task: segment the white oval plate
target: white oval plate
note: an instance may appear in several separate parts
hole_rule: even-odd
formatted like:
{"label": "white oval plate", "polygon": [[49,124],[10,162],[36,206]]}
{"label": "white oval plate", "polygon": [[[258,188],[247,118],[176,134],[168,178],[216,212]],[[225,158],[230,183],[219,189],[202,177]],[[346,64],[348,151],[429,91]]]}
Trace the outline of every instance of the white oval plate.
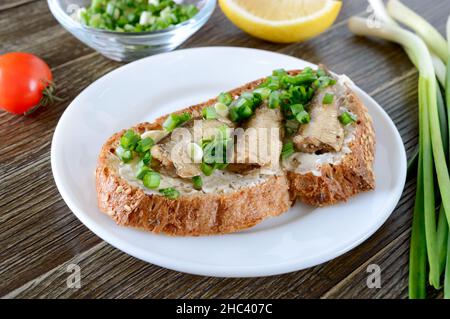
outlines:
{"label": "white oval plate", "polygon": [[399,134],[390,118],[376,102],[360,89],[354,88],[367,107],[374,121],[377,140],[375,168],[377,186],[375,191],[362,194],[342,204],[324,208],[313,208],[298,203],[282,216],[268,220],[251,229],[230,235],[178,238],[154,234],[118,226],[97,208],[94,173],[97,157],[102,145],[110,135],[118,131],[144,121],[151,121],[161,115],[201,102],[222,92],[270,74],[274,68],[299,69],[314,65],[293,57],[260,50],[224,47],[213,47],[181,50],[146,58],[124,66],[104,76],[85,89],[70,105],[63,114],[55,130],[51,151],[52,168],[57,187],[68,206],[86,226],[105,241],[131,255],[153,264],[188,273],[211,276],[234,277],[274,275],[307,268],[330,260],[346,252],[364,241],[382,225],[394,209],[402,193],[406,175],[406,158],[403,144]]}

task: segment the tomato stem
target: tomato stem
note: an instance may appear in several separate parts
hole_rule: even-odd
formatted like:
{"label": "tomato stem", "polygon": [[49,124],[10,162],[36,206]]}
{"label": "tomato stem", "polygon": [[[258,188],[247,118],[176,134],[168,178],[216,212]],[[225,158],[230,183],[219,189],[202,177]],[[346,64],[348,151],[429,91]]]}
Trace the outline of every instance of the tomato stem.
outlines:
{"label": "tomato stem", "polygon": [[55,94],[56,88],[55,84],[51,81],[43,80],[45,86],[42,92],[42,97],[38,104],[29,110],[24,113],[24,115],[28,115],[34,112],[39,108],[43,106],[47,106],[63,100],[63,99],[59,97]]}

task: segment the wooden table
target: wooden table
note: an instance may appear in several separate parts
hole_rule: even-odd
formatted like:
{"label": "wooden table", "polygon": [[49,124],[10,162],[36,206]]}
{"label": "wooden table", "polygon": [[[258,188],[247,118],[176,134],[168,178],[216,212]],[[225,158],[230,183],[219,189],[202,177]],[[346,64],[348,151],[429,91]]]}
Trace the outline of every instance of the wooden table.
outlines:
{"label": "wooden table", "polygon": [[[60,196],[54,182],[50,165],[50,146],[54,129],[62,113],[73,98],[92,82],[122,64],[109,60],[85,46],[64,30],[51,15],[45,1],[25,0],[1,0],[0,5],[0,53],[12,51],[27,51],[37,54],[47,61],[52,69],[63,101],[26,117],[0,112],[0,297],[112,298],[134,297],[159,298],[407,298],[408,258],[412,209],[415,190],[415,181],[408,182],[399,203],[389,219],[370,239],[348,253],[330,262],[305,270],[279,276],[242,279],[210,278],[179,273],[140,261],[114,248],[89,231],[72,213]],[[417,73],[400,47],[393,44],[354,37],[347,29],[347,17],[356,14],[365,14],[367,3],[361,0],[347,0],[337,21],[329,30],[316,39],[301,44],[283,45],[272,44],[249,37],[231,24],[218,8],[206,26],[184,44],[183,48],[205,46],[241,46],[270,50],[325,64],[335,71],[349,75],[360,87],[374,97],[389,114],[399,129],[409,156],[417,146]],[[404,0],[407,4],[417,10],[443,33],[450,10],[449,0]],[[66,284],[68,264],[80,264],[82,271],[82,285],[80,289],[69,289]],[[367,266],[374,263],[381,267],[382,289],[367,289]],[[436,293],[430,292],[431,296],[438,297]]]}

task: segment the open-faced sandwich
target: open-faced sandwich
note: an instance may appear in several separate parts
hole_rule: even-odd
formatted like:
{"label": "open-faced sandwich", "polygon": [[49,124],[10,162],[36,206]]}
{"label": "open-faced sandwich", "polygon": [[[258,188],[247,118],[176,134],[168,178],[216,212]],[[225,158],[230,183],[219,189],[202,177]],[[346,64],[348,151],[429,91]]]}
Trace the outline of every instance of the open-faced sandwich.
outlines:
{"label": "open-faced sandwich", "polygon": [[152,123],[142,123],[113,135],[104,145],[99,156],[96,174],[96,182],[99,208],[121,225],[135,227],[154,232],[180,236],[217,234],[235,232],[255,225],[265,219],[285,213],[297,199],[309,205],[324,206],[347,200],[351,196],[374,188],[373,169],[375,138],[371,120],[364,105],[350,88],[348,77],[334,75],[322,68],[315,70],[308,68],[301,71],[275,70],[271,76],[252,82],[205,102],[160,118]]}

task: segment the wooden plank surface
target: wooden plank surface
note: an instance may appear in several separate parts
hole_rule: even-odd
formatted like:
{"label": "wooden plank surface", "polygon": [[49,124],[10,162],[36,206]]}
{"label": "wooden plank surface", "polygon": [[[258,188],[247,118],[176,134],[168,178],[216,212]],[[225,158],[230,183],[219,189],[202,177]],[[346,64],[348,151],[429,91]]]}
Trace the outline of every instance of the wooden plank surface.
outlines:
{"label": "wooden plank surface", "polygon": [[[108,60],[79,42],[58,25],[49,12],[45,1],[15,0],[6,5],[0,3],[0,53],[19,50],[33,52],[44,58],[52,68],[59,91],[64,100],[29,117],[18,117],[0,111],[0,243],[0,297],[162,297],[211,298],[215,297],[288,298],[353,298],[357,297],[403,298],[407,297],[407,263],[412,207],[415,188],[414,181],[407,184],[400,202],[389,220],[367,241],[347,254],[325,264],[305,270],[279,276],[244,279],[210,278],[179,273],[148,264],[127,255],[105,243],[79,222],[62,200],[53,181],[50,164],[50,145],[55,126],[61,114],[73,98],[93,81],[122,64]],[[417,74],[401,49],[396,45],[354,37],[346,28],[347,18],[354,14],[366,14],[366,1],[344,1],[343,11],[334,26],[319,37],[304,43],[287,45],[273,44],[250,37],[231,25],[218,8],[206,26],[184,44],[183,48],[206,46],[240,46],[258,48],[284,53],[315,62],[324,63],[337,72],[347,74],[363,89],[372,95],[394,120],[402,136],[408,155],[414,150],[417,144]],[[443,0],[434,0],[426,4],[419,0],[404,1],[418,11],[443,32],[450,9],[450,2]],[[372,263],[381,265],[383,284],[381,289],[368,289],[366,285],[367,266]],[[67,264],[78,263],[82,269],[82,289],[67,289]]]}

